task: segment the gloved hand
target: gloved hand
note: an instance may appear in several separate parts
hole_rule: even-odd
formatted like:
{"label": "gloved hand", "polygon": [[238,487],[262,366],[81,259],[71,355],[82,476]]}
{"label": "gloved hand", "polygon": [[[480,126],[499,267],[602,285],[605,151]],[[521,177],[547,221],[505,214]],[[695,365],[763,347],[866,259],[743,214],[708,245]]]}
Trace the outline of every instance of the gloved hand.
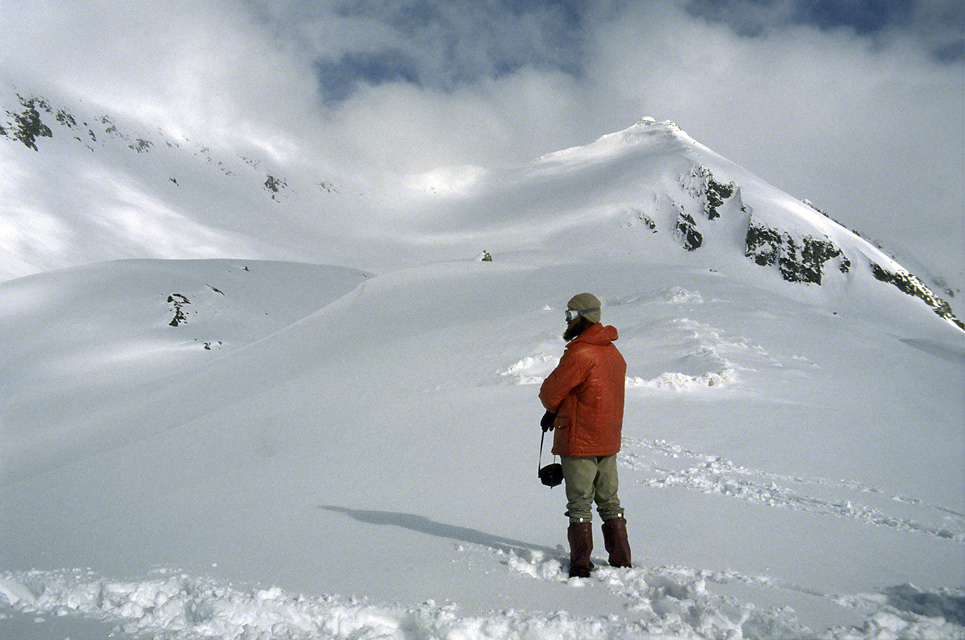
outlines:
{"label": "gloved hand", "polygon": [[547,410],[540,422],[541,427],[543,432],[552,431],[554,428],[553,422],[554,422],[557,414],[553,413]]}

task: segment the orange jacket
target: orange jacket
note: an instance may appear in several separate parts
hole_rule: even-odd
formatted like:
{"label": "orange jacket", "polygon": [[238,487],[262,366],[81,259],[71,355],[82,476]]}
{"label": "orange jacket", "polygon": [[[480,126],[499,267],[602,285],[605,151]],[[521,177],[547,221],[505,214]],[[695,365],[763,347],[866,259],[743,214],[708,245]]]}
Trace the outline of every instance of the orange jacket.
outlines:
{"label": "orange jacket", "polygon": [[613,455],[620,450],[623,418],[626,362],[612,341],[618,340],[618,331],[613,327],[594,323],[568,344],[557,367],[544,381],[539,392],[539,398],[546,409],[557,414],[552,454],[585,457]]}

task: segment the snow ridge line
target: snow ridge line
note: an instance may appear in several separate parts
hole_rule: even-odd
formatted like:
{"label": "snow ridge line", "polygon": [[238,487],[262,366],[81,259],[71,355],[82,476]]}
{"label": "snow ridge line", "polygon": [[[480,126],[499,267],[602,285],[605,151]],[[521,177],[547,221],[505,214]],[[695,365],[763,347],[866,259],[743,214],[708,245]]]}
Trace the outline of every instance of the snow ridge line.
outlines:
{"label": "snow ridge line", "polygon": [[[653,476],[636,482],[654,488],[679,487],[708,494],[717,494],[774,507],[781,507],[825,515],[848,518],[874,525],[891,527],[897,530],[921,533],[965,545],[965,515],[945,507],[928,504],[919,499],[896,495],[890,497],[883,491],[860,483],[813,478],[807,479],[745,468],[721,457],[693,452],[663,440],[644,440],[624,437],[624,449],[619,455],[620,462],[633,471],[649,472]],[[922,516],[935,518],[937,522],[927,523],[908,517],[893,515],[880,508],[859,503],[848,497],[852,492],[895,504],[915,508]],[[811,486],[819,490],[838,492],[835,498],[826,499],[794,489],[794,485],[800,487]],[[682,460],[692,466],[673,468],[665,466],[670,460]]]}

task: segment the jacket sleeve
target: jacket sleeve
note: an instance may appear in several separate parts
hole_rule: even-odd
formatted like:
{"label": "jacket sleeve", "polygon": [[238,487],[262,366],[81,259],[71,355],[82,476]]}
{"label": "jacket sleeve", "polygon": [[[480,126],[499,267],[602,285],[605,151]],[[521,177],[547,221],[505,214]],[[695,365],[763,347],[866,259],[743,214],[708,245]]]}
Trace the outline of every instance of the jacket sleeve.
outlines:
{"label": "jacket sleeve", "polygon": [[566,350],[559,363],[552,373],[545,379],[541,386],[539,397],[545,409],[552,412],[557,412],[564,398],[576,387],[584,381],[587,375],[587,367],[577,353],[571,350]]}

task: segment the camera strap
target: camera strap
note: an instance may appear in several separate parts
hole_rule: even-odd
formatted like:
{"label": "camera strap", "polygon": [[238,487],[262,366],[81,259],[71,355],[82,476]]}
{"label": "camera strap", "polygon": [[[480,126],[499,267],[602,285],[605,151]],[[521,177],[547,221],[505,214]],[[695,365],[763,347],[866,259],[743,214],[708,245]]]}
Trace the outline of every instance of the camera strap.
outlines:
{"label": "camera strap", "polygon": [[543,445],[545,438],[545,431],[543,431],[541,436],[541,440],[540,447],[538,463],[538,471],[541,469],[542,465],[542,455]]}
{"label": "camera strap", "polygon": [[546,434],[545,430],[542,434],[541,439],[538,469],[542,467],[542,455],[543,447],[545,439],[545,432]]}
{"label": "camera strap", "polygon": [[545,431],[541,437],[540,452],[540,459],[538,471],[538,476],[542,484],[551,488],[563,483],[565,479],[562,468],[562,464],[555,462],[544,467],[542,466],[542,453],[545,436]]}

